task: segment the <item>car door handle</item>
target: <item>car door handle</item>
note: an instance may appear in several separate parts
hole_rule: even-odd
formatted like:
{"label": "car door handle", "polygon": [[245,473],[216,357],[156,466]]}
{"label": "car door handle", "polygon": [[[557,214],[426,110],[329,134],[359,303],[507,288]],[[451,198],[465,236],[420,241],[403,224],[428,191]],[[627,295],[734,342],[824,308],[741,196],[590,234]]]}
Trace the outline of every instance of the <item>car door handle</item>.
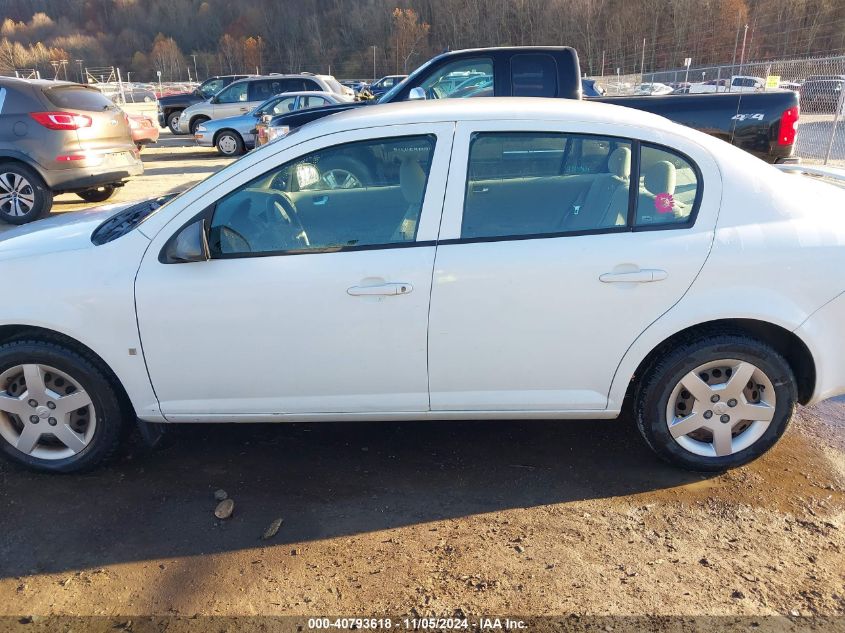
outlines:
{"label": "car door handle", "polygon": [[635,271],[628,272],[606,273],[602,274],[599,278],[602,283],[648,283],[663,280],[667,278],[668,274],[665,270],[657,269],[642,269]]}
{"label": "car door handle", "polygon": [[408,283],[385,283],[383,284],[364,286],[354,286],[347,289],[347,293],[352,296],[392,296],[408,294],[413,290],[413,286]]}
{"label": "car door handle", "polygon": [[321,196],[312,200],[313,205],[320,206],[322,206],[328,203],[329,199],[329,197],[325,195]]}

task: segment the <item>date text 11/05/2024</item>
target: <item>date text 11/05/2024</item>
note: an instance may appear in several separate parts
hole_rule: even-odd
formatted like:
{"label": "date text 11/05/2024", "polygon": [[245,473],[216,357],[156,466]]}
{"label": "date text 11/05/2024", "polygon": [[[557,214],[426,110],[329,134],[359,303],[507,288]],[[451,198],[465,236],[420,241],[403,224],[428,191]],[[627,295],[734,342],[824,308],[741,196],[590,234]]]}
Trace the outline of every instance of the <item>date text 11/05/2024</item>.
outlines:
{"label": "date text 11/05/2024", "polygon": [[527,628],[527,624],[524,620],[507,618],[489,617],[481,617],[471,620],[467,618],[440,618],[434,617],[424,618],[334,618],[325,617],[321,618],[309,618],[307,625],[310,630],[332,629],[351,630],[381,629],[426,630],[459,630],[463,629],[484,630],[523,630]]}

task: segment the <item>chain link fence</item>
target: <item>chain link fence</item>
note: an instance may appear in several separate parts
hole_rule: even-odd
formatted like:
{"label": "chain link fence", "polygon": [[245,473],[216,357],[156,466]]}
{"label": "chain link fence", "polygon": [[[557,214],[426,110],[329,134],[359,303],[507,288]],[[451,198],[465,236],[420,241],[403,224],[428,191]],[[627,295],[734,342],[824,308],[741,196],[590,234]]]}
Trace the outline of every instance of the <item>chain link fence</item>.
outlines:
{"label": "chain link fence", "polygon": [[796,90],[801,96],[801,115],[796,153],[805,162],[845,166],[845,56],[777,60],[730,65],[682,68],[633,74],[606,75],[595,78],[610,95],[666,93],[671,89],[679,92],[688,89],[691,84],[709,83],[711,91],[727,91],[732,77],[743,76],[777,81],[779,88]]}

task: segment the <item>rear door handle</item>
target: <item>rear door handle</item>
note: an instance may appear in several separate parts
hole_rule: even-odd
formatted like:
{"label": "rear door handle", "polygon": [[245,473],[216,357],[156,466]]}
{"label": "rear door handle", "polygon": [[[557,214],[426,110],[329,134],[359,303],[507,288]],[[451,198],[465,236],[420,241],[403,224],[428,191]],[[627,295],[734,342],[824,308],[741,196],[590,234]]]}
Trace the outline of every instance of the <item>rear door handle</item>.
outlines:
{"label": "rear door handle", "polygon": [[347,293],[352,296],[392,296],[408,294],[413,290],[413,286],[408,283],[385,283],[383,284],[364,286],[354,286],[347,289]]}
{"label": "rear door handle", "polygon": [[320,206],[322,206],[328,203],[329,199],[327,195],[323,195],[322,197],[316,198],[312,200],[313,205]]}
{"label": "rear door handle", "polygon": [[603,273],[599,278],[602,283],[648,283],[663,280],[667,278],[668,274],[665,270],[657,269],[643,269],[635,271],[612,273]]}

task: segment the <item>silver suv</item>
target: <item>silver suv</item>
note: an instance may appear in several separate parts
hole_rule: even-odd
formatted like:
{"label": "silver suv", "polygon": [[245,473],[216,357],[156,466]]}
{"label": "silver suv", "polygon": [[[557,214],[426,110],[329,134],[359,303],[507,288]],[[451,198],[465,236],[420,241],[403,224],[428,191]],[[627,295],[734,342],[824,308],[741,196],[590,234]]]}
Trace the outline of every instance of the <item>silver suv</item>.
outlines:
{"label": "silver suv", "polygon": [[0,220],[15,224],[24,224],[44,216],[50,211],[54,195],[73,192],[86,201],[99,202],[107,200],[127,177],[143,174],[143,167],[132,139],[127,115],[97,90],[83,85],[66,82],[0,77]]}
{"label": "silver suv", "polygon": [[251,77],[235,81],[224,88],[209,100],[194,104],[184,110],[179,118],[178,123],[180,134],[195,133],[198,126],[205,121],[241,115],[251,111],[268,99],[280,93],[310,91],[332,92],[342,100],[354,101],[354,91],[342,85],[332,76],[303,73],[294,75],[275,75]]}

